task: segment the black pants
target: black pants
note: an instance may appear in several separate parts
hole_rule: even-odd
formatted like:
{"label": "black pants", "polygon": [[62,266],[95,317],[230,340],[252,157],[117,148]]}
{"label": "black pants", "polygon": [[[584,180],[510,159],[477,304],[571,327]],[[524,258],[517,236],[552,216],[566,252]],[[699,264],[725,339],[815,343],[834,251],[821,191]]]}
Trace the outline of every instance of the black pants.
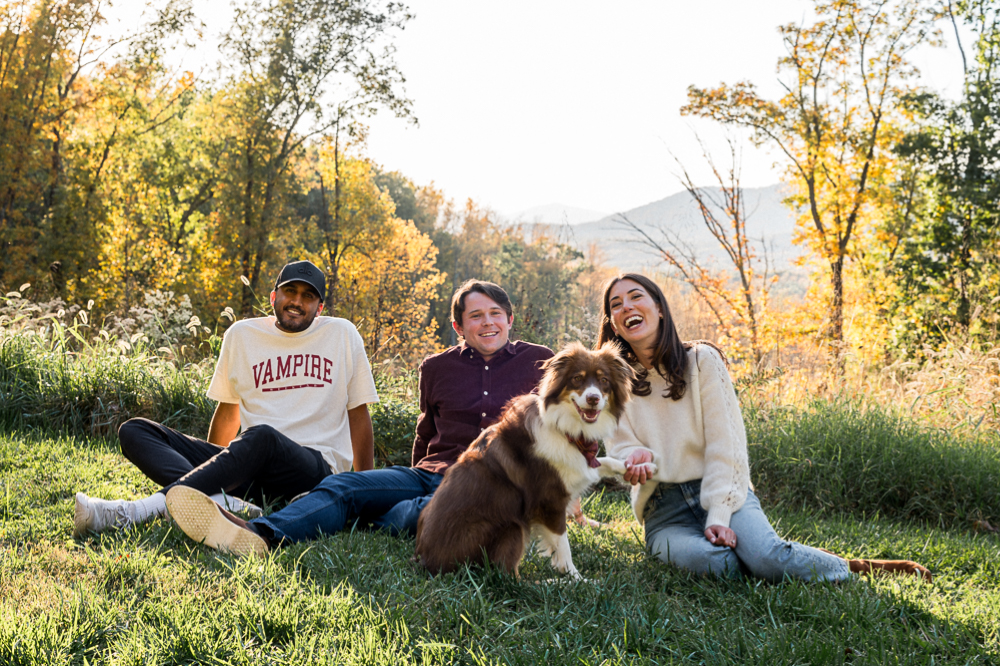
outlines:
{"label": "black pants", "polygon": [[262,425],[248,428],[227,447],[220,447],[209,442],[185,435],[175,430],[149,420],[137,418],[128,421],[119,428],[121,452],[149,478],[164,487],[160,492],[164,493],[174,485],[190,486],[210,495],[223,492],[260,504],[266,501],[288,500],[300,493],[309,491],[331,472],[327,463],[318,451],[299,445],[270,426]]}

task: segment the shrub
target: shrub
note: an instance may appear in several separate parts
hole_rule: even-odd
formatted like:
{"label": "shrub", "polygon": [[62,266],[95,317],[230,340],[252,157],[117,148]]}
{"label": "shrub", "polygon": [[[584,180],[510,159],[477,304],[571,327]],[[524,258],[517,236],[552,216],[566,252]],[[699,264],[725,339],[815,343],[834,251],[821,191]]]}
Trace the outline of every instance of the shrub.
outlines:
{"label": "shrub", "polygon": [[416,420],[419,414],[418,403],[418,373],[414,370],[392,367],[392,363],[384,362],[374,368],[374,377],[381,402],[370,406],[370,410],[374,431],[376,464],[387,465],[409,465],[415,433]]}
{"label": "shrub", "polygon": [[409,465],[414,438],[416,421],[419,411],[415,404],[390,398],[371,406],[370,410],[375,437],[375,452],[377,464],[384,465]]}
{"label": "shrub", "polygon": [[943,526],[970,526],[973,520],[987,519],[995,524],[1000,518],[1000,443],[994,435],[959,436],[950,432],[926,428],[876,405],[859,401],[816,401],[807,409],[745,407],[749,442],[758,442],[750,447],[752,477],[758,492],[773,502],[782,502],[826,512],[848,512],[865,516],[879,515]]}
{"label": "shrub", "polygon": [[146,352],[118,345],[114,338],[100,339],[79,351],[72,351],[67,344],[67,330],[56,325],[50,336],[25,333],[0,339],[0,422],[7,428],[24,427],[92,436],[114,435],[121,422],[140,415],[188,432],[206,432],[215,405],[203,393],[212,369],[205,364],[190,364],[179,368],[172,362]]}

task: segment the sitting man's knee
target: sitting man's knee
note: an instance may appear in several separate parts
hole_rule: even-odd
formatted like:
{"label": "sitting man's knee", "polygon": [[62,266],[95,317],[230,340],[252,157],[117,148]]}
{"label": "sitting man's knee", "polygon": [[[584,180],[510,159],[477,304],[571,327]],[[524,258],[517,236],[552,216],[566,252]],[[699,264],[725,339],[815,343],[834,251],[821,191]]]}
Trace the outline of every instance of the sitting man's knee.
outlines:
{"label": "sitting man's knee", "polygon": [[157,424],[145,418],[133,418],[119,425],[117,433],[121,450],[123,454],[130,458],[129,454],[135,447],[141,443],[146,436],[155,431]]}
{"label": "sitting man's knee", "polygon": [[252,442],[257,446],[262,445],[267,445],[276,443],[278,439],[279,431],[270,425],[264,424],[249,427],[240,434],[239,439],[243,441]]}
{"label": "sitting man's knee", "polygon": [[328,494],[328,496],[339,498],[344,496],[349,493],[359,490],[351,482],[352,476],[356,474],[355,472],[346,472],[338,474],[330,474],[323,478],[315,487],[312,492],[322,492]]}
{"label": "sitting man's knee", "polygon": [[129,435],[137,432],[149,430],[151,426],[156,425],[148,419],[140,417],[136,417],[128,420],[121,424],[118,429],[118,434],[120,438],[123,434]]}

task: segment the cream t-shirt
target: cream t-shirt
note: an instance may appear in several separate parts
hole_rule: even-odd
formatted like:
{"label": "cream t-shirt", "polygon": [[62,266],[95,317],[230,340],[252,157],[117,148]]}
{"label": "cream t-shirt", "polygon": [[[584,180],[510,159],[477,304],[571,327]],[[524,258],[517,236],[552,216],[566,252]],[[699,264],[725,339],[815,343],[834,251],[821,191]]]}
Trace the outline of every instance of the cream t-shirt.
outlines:
{"label": "cream t-shirt", "polygon": [[276,318],[272,316],[238,321],[226,331],[216,369],[207,394],[212,400],[239,405],[241,425],[244,430],[255,425],[269,425],[299,444],[320,451],[333,473],[349,471],[354,461],[347,411],[361,405],[379,401],[363,342],[355,326],[345,319],[317,316],[307,330],[290,334],[275,327]]}

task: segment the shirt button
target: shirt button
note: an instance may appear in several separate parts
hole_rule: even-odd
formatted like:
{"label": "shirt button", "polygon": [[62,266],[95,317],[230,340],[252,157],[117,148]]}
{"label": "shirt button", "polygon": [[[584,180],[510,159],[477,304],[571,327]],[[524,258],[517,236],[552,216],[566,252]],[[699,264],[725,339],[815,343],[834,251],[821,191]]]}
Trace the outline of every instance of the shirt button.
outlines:
{"label": "shirt button", "polygon": [[488,415],[485,413],[486,412],[482,413],[482,417],[486,417]]}
{"label": "shirt button", "polygon": [[488,391],[484,391],[484,395],[488,395]]}
{"label": "shirt button", "polygon": [[481,428],[480,431],[483,432],[484,430],[484,428]]}
{"label": "shirt button", "polygon": [[485,366],[485,370],[489,370],[489,366]]}

